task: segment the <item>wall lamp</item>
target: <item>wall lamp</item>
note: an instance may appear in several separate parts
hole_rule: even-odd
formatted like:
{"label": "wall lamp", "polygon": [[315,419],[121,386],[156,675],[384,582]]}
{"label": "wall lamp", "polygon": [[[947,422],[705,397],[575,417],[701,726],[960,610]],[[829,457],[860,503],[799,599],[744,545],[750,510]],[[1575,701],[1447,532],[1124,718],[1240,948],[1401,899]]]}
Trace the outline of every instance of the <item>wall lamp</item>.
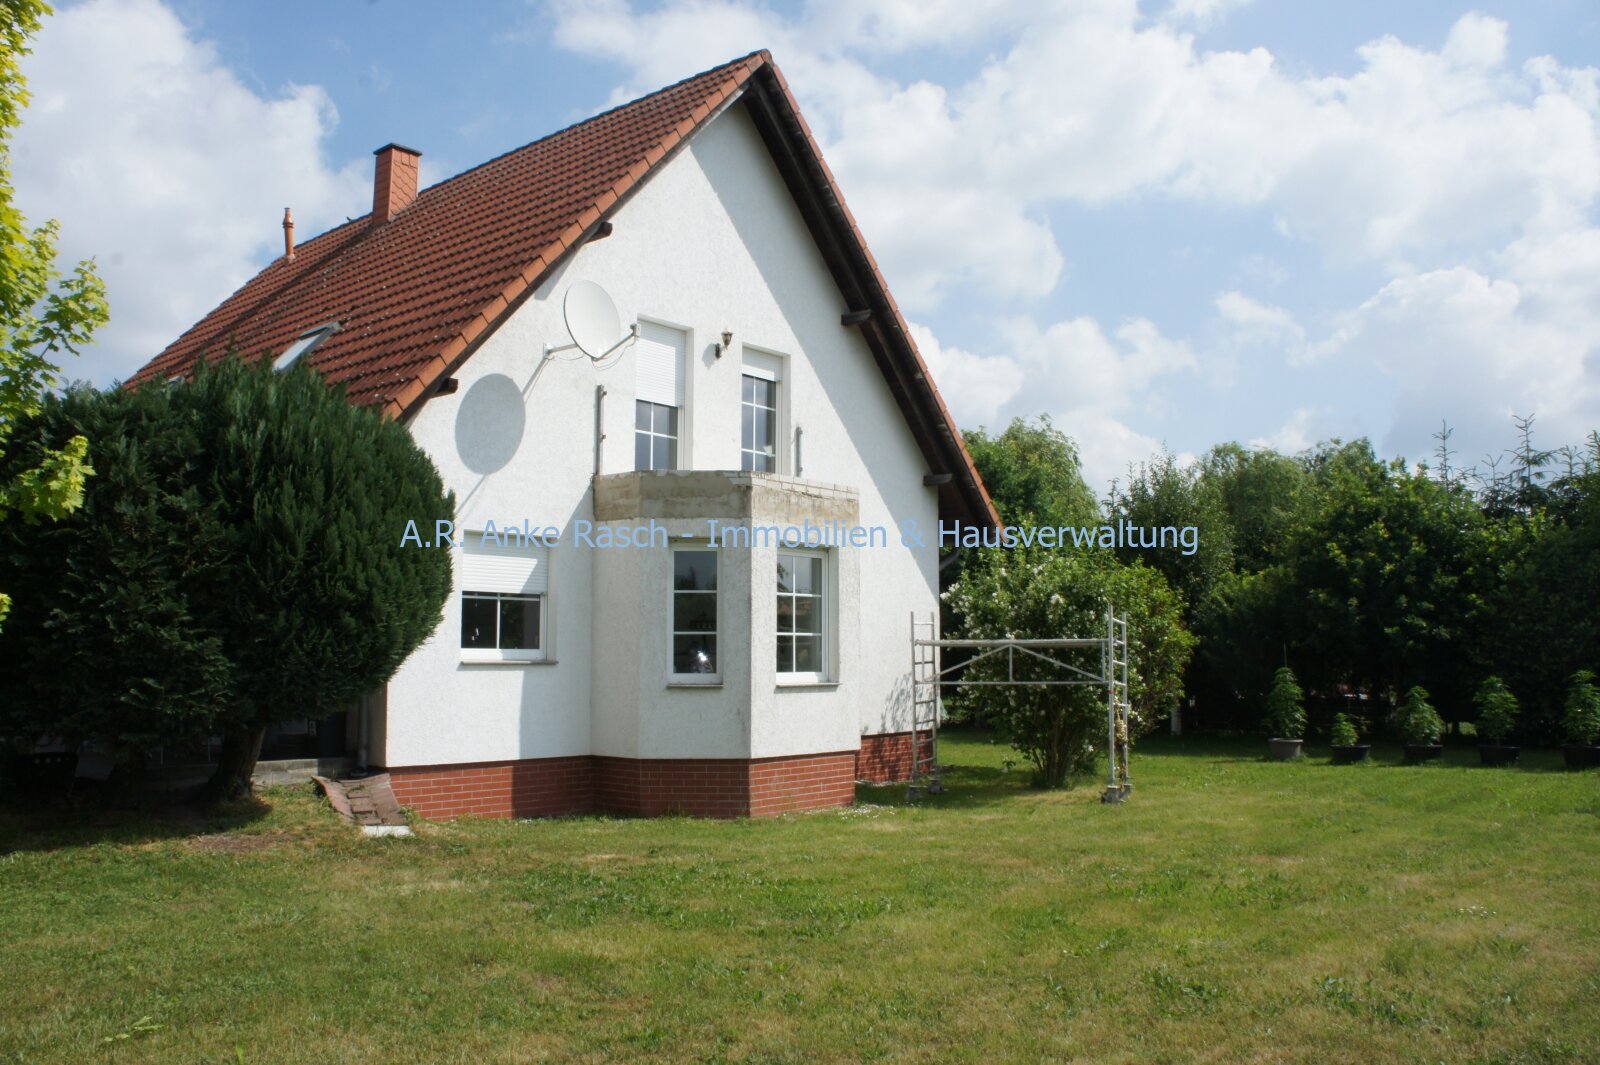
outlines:
{"label": "wall lamp", "polygon": [[731,330],[724,330],[721,334],[721,342],[716,348],[715,352],[716,358],[720,359],[727,350],[731,347],[733,339],[733,334]]}

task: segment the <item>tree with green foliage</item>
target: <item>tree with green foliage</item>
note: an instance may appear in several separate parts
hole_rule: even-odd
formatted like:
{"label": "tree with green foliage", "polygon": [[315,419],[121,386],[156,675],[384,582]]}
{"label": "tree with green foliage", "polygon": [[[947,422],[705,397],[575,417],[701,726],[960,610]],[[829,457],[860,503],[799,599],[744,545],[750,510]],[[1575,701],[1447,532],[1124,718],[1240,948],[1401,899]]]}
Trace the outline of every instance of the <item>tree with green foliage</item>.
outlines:
{"label": "tree with green foliage", "polygon": [[1270,449],[1251,449],[1237,443],[1228,443],[1215,446],[1200,459],[1198,478],[1202,490],[1215,497],[1228,522],[1232,562],[1241,573],[1258,572],[1277,560],[1300,526],[1308,520],[1315,507],[1316,487],[1304,463]]}
{"label": "tree with green foliage", "polygon": [[1300,739],[1304,736],[1306,719],[1303,703],[1303,693],[1292,670],[1284,665],[1277,670],[1272,688],[1267,697],[1265,722],[1271,737],[1285,739]]}
{"label": "tree with green foliage", "polygon": [[[986,549],[944,596],[961,617],[961,635],[968,639],[1055,638],[1105,633],[1107,603],[1127,613],[1130,647],[1130,716],[1134,732],[1142,731],[1180,698],[1182,674],[1192,652],[1193,638],[1182,625],[1182,600],[1159,573],[1141,565],[1121,565],[1105,551],[1035,549]],[[1033,763],[1040,785],[1057,788],[1090,767],[1106,736],[1106,693],[1101,687],[994,687],[961,688],[954,701],[962,709],[980,708],[983,717],[1003,730],[1016,748]],[[1019,679],[1060,679],[1065,671],[1025,655],[1016,657],[1014,676]],[[995,655],[972,663],[963,675],[968,680],[996,680],[1008,677],[1006,660]],[[1098,669],[1098,661],[1078,664]]]}
{"label": "tree with green foliage", "polygon": [[[0,0],[0,457],[7,454],[17,422],[38,412],[42,398],[58,381],[59,368],[54,359],[62,353],[75,354],[109,318],[104,286],[90,262],[81,262],[65,277],[55,271],[57,224],[52,221],[31,230],[15,205],[9,165],[9,142],[29,98],[19,64],[50,6],[37,0]],[[7,476],[0,479],[0,520],[15,514],[31,524],[58,519],[82,504],[84,482],[91,473],[87,439],[79,434],[35,455],[26,467],[13,463]],[[0,625],[4,624],[11,602],[6,592],[0,590]]]}
{"label": "tree with green foliage", "polygon": [[1126,548],[1118,551],[1124,562],[1139,560],[1162,572],[1192,607],[1205,602],[1217,586],[1234,568],[1232,526],[1219,492],[1201,476],[1199,467],[1182,465],[1171,452],[1166,449],[1132,469],[1126,486],[1114,493],[1111,511],[1112,521],[1124,521],[1137,528],[1194,529],[1194,550]]}
{"label": "tree with green foliage", "polygon": [[1490,676],[1481,685],[1474,700],[1478,710],[1476,729],[1478,736],[1492,745],[1500,745],[1512,736],[1517,727],[1520,711],[1516,698],[1499,676]]}
{"label": "tree with green foliage", "polygon": [[1458,664],[1469,657],[1483,590],[1492,582],[1483,567],[1486,541],[1482,516],[1466,490],[1447,487],[1399,461],[1379,461],[1364,440],[1317,459],[1316,473],[1323,486],[1316,514],[1297,534],[1285,554],[1286,579],[1281,590],[1291,650],[1314,686],[1326,690],[1342,682],[1379,696],[1420,683],[1445,693],[1447,706],[1465,705],[1471,692]]}
{"label": "tree with green foliage", "polygon": [[1100,510],[1094,494],[1083,479],[1076,443],[1054,426],[1047,414],[1033,421],[1014,419],[1002,433],[991,436],[982,429],[964,432],[966,445],[1003,521],[1012,524],[1030,523],[1057,526],[1080,526],[1100,524]]}
{"label": "tree with green foliage", "polygon": [[1486,595],[1487,605],[1478,627],[1478,654],[1520,694],[1527,709],[1526,731],[1548,742],[1560,735],[1566,678],[1600,655],[1600,552],[1600,448],[1591,452],[1590,466],[1558,481],[1547,497],[1550,508],[1528,514],[1514,512],[1490,521],[1493,586]]}
{"label": "tree with green foliage", "polygon": [[196,589],[217,583],[214,569],[227,561],[196,480],[204,458],[193,418],[177,418],[165,390],[97,392],[83,386],[44,400],[41,410],[19,423],[13,449],[0,459],[0,478],[31,465],[65,440],[88,435],[95,440],[99,474],[89,482],[82,508],[58,522],[37,528],[15,515],[0,520],[0,577],[19,593],[16,609],[0,640],[0,733],[28,743],[45,734],[75,742],[92,738],[107,746],[122,766],[137,767],[156,748],[192,742],[211,733],[218,711],[231,697],[235,677],[218,634],[210,630],[193,599]]}
{"label": "tree with green foliage", "polygon": [[1600,691],[1595,687],[1595,675],[1587,670],[1579,670],[1570,678],[1563,722],[1567,743],[1578,746],[1593,746],[1600,742]]}
{"label": "tree with green foliage", "polygon": [[1395,713],[1396,725],[1406,742],[1413,745],[1428,746],[1439,744],[1444,727],[1444,723],[1430,702],[1428,693],[1422,686],[1412,686]]}
{"label": "tree with green foliage", "polygon": [[[30,603],[18,605],[18,636],[0,632],[0,647],[15,699],[13,733],[114,737],[132,749],[220,732],[225,743],[208,797],[232,797],[247,789],[264,731],[273,722],[328,716],[383,683],[438,625],[451,583],[450,552],[401,545],[407,520],[429,529],[455,510],[432,463],[404,428],[371,409],[352,407],[308,365],[274,373],[268,360],[249,366],[228,358],[180,386],[150,385],[136,395],[73,393],[18,426],[18,439],[47,450],[67,434],[95,427],[100,467],[83,507],[34,545],[16,520],[0,523],[0,576],[28,585]],[[87,701],[99,676],[133,684],[127,698]],[[132,633],[117,632],[149,599],[152,612]],[[87,665],[110,659],[131,670],[127,678]]]}

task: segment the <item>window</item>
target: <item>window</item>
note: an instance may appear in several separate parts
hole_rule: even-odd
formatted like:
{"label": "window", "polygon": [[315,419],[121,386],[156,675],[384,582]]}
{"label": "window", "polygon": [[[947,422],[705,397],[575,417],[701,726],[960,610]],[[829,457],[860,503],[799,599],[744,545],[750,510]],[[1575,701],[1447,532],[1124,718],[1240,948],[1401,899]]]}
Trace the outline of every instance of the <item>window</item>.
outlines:
{"label": "window", "polygon": [[746,374],[743,378],[741,464],[742,471],[773,472],[776,467],[777,382]]}
{"label": "window", "polygon": [[330,322],[305,331],[282,352],[274,362],[274,371],[283,371],[289,369],[303,356],[311,352],[329,336],[341,329],[338,322]]}
{"label": "window", "polygon": [[636,403],[636,447],[635,470],[672,470],[678,468],[678,408],[639,399]]}
{"label": "window", "polygon": [[462,646],[464,650],[487,651],[528,652],[540,650],[541,625],[540,620],[542,600],[540,596],[512,595],[469,591],[463,592],[462,613]]}
{"label": "window", "polygon": [[678,549],[673,551],[672,624],[672,672],[674,676],[710,682],[719,675],[717,653],[717,621],[718,617],[717,578],[718,560],[716,551],[702,549]]}
{"label": "window", "polygon": [[783,361],[781,357],[746,348],[742,358],[741,434],[741,468],[746,471],[777,472],[781,466],[779,452],[781,409],[779,390]]}
{"label": "window", "polygon": [[633,345],[636,377],[636,402],[635,469],[640,470],[670,470],[680,468],[680,422],[685,400],[684,387],[684,365],[688,339],[683,331],[642,320],[639,337]]}
{"label": "window", "polygon": [[480,533],[466,533],[457,572],[461,593],[461,650],[463,662],[539,661],[548,659],[547,625],[548,547],[520,543],[512,532],[484,543]]}
{"label": "window", "polygon": [[777,561],[777,671],[781,678],[825,680],[825,559],[821,555],[809,553],[778,553]]}

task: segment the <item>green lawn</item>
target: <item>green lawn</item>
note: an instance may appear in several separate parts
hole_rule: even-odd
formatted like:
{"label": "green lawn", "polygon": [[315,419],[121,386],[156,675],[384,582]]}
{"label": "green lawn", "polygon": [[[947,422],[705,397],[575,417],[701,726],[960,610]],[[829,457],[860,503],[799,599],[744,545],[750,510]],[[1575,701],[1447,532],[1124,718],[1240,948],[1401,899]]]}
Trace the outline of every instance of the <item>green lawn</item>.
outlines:
{"label": "green lawn", "polygon": [[946,738],[950,793],[913,810],[898,789],[863,789],[856,809],[756,822],[590,819],[422,824],[418,840],[361,840],[306,790],[270,791],[265,808],[211,823],[125,819],[87,831],[0,817],[0,1061],[329,1062],[606,1060],[855,1061],[1580,1061],[1600,1058],[1600,775],[1558,772],[1548,755],[1522,770],[1479,770],[1465,749],[1443,767],[1360,766],[1262,763],[1256,745],[1150,740],[1134,754],[1135,797],[1126,806],[1102,806],[1092,785],[1063,793],[1030,792],[1022,772],[1002,773],[1008,749],[971,736]]}

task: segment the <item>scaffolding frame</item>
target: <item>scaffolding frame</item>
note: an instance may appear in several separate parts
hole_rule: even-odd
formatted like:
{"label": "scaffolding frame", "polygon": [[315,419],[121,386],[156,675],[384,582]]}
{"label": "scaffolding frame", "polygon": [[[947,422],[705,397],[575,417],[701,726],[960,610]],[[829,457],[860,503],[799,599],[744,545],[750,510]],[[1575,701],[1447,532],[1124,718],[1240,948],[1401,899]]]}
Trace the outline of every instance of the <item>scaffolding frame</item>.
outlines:
{"label": "scaffolding frame", "polygon": [[[911,677],[912,717],[910,738],[911,760],[907,799],[916,802],[925,794],[942,794],[937,749],[943,690],[958,687],[1021,687],[1092,686],[1106,689],[1108,776],[1102,802],[1123,802],[1132,792],[1129,757],[1131,742],[1129,691],[1128,618],[1106,603],[1104,636],[1059,638],[941,639],[937,612],[920,621],[913,610],[911,617],[912,666]],[[1006,661],[1006,678],[992,680],[965,680],[956,675],[978,661],[1003,655]],[[1051,678],[1018,678],[1015,674],[1018,654],[1028,663],[1043,662],[1059,671]],[[1098,651],[1097,670],[1065,659],[1064,652]],[[953,665],[943,665],[943,651],[968,649],[978,653]]]}

